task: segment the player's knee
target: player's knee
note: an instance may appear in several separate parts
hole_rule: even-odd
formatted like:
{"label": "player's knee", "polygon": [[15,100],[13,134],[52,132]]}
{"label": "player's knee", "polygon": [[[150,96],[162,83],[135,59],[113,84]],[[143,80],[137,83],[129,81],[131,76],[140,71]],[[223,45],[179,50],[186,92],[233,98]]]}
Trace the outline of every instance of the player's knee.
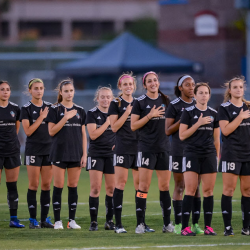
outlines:
{"label": "player's knee", "polygon": [[139,190],[143,191],[144,192],[148,192],[150,184],[146,183],[140,183],[139,186]]}
{"label": "player's knee", "polygon": [[203,195],[206,197],[213,196],[213,190],[211,189],[206,189],[208,190],[203,190]]}
{"label": "player's knee", "polygon": [[227,196],[231,196],[232,197],[234,193],[235,189],[236,188],[230,187],[226,187],[228,188],[223,189],[223,194]]}
{"label": "player's knee", "polygon": [[32,190],[37,190],[39,185],[39,182],[37,181],[32,181],[34,182],[30,182],[29,185],[29,189]]}
{"label": "player's knee", "polygon": [[46,183],[42,183],[41,185],[41,189],[44,190],[50,190],[50,183],[48,182]]}
{"label": "player's knee", "polygon": [[250,188],[248,187],[245,188],[241,190],[243,196],[248,197],[250,197]]}
{"label": "player's knee", "polygon": [[185,186],[184,183],[184,181],[178,181],[179,182],[176,182],[175,186],[175,190],[178,192],[176,193],[183,194]]}
{"label": "player's knee", "polygon": [[116,188],[121,189],[119,190],[124,190],[126,182],[125,181],[123,182],[118,182],[116,186]]}
{"label": "player's knee", "polygon": [[96,187],[92,187],[91,190],[91,194],[95,196],[99,195],[100,191],[100,187],[94,186]]}

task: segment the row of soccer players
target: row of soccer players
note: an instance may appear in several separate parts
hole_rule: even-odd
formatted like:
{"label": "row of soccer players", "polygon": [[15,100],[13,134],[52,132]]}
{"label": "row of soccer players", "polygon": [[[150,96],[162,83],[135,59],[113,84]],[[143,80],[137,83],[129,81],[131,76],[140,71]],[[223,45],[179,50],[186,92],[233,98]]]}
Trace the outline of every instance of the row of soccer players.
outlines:
{"label": "row of soccer players", "polygon": [[[69,215],[68,228],[79,229],[75,221],[75,214],[78,200],[77,186],[82,166],[86,167],[89,172],[91,188],[89,199],[89,207],[91,220],[90,231],[98,230],[97,220],[100,188],[103,173],[105,177],[106,199],[105,197],[106,217],[105,229],[113,230],[117,233],[126,233],[121,221],[123,194],[128,175],[128,169],[132,168],[136,197],[136,214],[137,220],[136,233],[155,232],[145,222],[146,199],[150,184],[153,170],[156,170],[160,195],[160,203],[163,213],[163,232],[172,232],[186,236],[192,236],[197,234],[216,235],[211,225],[213,210],[213,193],[216,177],[218,160],[220,152],[220,127],[222,132],[223,141],[222,154],[219,169],[223,174],[223,193],[221,203],[222,212],[225,228],[224,235],[234,235],[231,224],[232,212],[232,198],[239,175],[241,183],[243,223],[242,234],[249,235],[250,197],[250,143],[248,139],[250,120],[249,104],[244,98],[244,78],[234,78],[228,82],[224,101],[218,112],[207,106],[211,93],[210,87],[205,83],[196,84],[191,76],[185,75],[178,79],[175,91],[177,98],[170,103],[168,98],[159,89],[160,83],[156,72],[147,72],[143,78],[143,86],[147,93],[136,99],[132,95],[136,88],[136,80],[132,74],[123,74],[118,80],[117,86],[121,91],[120,96],[113,100],[112,90],[106,87],[98,88],[95,98],[97,106],[86,113],[83,108],[73,103],[75,89],[72,80],[64,80],[58,86],[58,99],[55,105],[43,101],[44,85],[41,79],[32,79],[27,86],[32,98],[20,111],[16,104],[9,102],[10,86],[6,81],[0,81],[0,168],[5,167],[11,227],[24,227],[17,219],[18,194],[16,185],[20,163],[20,148],[17,136],[21,120],[27,138],[25,152],[25,164],[27,168],[29,183],[27,198],[30,216],[30,228],[50,227],[56,229],[64,229],[60,218],[61,198],[66,168],[68,173],[68,197]],[[173,203],[175,218],[175,227],[170,223],[171,203],[169,188],[171,169],[174,176],[175,184]],[[54,181],[53,196],[52,200],[55,222],[54,226],[47,217],[50,203],[50,185],[53,175]],[[36,193],[41,175],[41,220],[40,225],[36,219],[37,208]],[[204,232],[198,225],[201,206],[199,187],[200,181],[202,182],[204,218]],[[86,124],[90,138],[90,145],[87,153]],[[192,228],[188,227],[191,210],[192,208]],[[169,144],[168,135],[172,135],[172,145]],[[112,220],[115,213],[115,226]],[[184,187],[185,195],[182,202]]]}

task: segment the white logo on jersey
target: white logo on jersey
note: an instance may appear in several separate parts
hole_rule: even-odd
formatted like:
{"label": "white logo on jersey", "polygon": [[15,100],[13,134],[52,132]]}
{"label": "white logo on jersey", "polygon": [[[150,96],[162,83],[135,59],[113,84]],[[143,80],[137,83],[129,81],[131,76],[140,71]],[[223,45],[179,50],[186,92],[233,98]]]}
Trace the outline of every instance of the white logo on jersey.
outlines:
{"label": "white logo on jersey", "polygon": [[33,114],[36,114],[38,112],[34,111],[33,110]]}
{"label": "white logo on jersey", "polygon": [[232,113],[233,115],[237,114],[235,111]]}
{"label": "white logo on jersey", "polygon": [[148,104],[146,108],[151,108]]}
{"label": "white logo on jersey", "polygon": [[64,113],[61,113],[60,116],[64,116]]}
{"label": "white logo on jersey", "polygon": [[123,110],[126,110],[126,107],[124,107]]}
{"label": "white logo on jersey", "polygon": [[194,119],[198,119],[198,116],[196,115],[195,114]]}
{"label": "white logo on jersey", "polygon": [[99,117],[98,115],[97,119],[101,119],[100,115]]}

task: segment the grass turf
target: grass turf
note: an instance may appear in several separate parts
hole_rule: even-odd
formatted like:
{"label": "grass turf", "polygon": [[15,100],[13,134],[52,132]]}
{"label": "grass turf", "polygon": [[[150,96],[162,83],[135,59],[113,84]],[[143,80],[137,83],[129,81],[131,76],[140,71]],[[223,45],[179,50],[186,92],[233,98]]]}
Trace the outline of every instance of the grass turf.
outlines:
{"label": "grass turf", "polygon": [[[104,204],[105,194],[105,189],[103,184],[100,198],[99,215],[98,219],[99,231],[93,232],[88,231],[90,221],[88,207],[88,200],[90,188],[88,174],[84,169],[82,172],[78,187],[79,202],[76,214],[76,222],[83,228],[80,230],[69,230],[66,228],[67,224],[68,211],[67,202],[67,188],[65,184],[63,192],[61,216],[65,230],[41,229],[32,230],[28,228],[29,223],[28,219],[29,217],[26,199],[28,184],[26,168],[22,165],[18,181],[19,201],[18,217],[26,227],[25,229],[17,229],[9,228],[9,213],[6,201],[6,194],[5,175],[3,171],[2,176],[2,182],[0,186],[1,191],[0,200],[0,249],[74,249],[78,248],[85,249],[124,249],[122,248],[156,249],[160,247],[163,249],[175,249],[193,247],[197,250],[202,249],[239,249],[249,249],[250,243],[250,237],[240,235],[242,224],[241,220],[239,182],[233,200],[233,219],[232,224],[234,228],[235,237],[223,237],[223,224],[220,206],[220,201],[222,190],[222,181],[221,174],[218,174],[214,193],[215,200],[212,226],[219,236],[207,236],[201,235],[194,237],[184,237],[172,234],[163,234],[162,231],[163,222],[159,202],[159,194],[156,176],[154,172],[147,200],[146,223],[157,231],[154,233],[148,233],[141,235],[136,235],[134,232],[136,224],[134,194],[135,196],[131,172],[129,173],[129,177],[124,194],[123,215],[122,222],[128,234],[116,234],[112,231],[104,231],[105,215],[105,208]],[[170,193],[172,194],[174,185],[173,180],[171,178]],[[200,226],[203,227],[203,213],[201,213]],[[40,198],[40,188],[37,194],[38,205]],[[38,206],[38,221],[40,218],[40,206]],[[51,206],[49,215],[53,218],[52,206]],[[174,219],[173,210],[170,218]]]}

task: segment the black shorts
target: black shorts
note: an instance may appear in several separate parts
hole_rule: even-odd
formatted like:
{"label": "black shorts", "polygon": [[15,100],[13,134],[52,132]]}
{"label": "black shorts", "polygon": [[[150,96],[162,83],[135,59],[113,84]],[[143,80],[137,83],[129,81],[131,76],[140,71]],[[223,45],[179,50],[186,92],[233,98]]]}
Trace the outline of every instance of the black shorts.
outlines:
{"label": "black shorts", "polygon": [[182,162],[183,170],[182,168],[183,172],[191,171],[200,174],[204,174],[213,173],[217,172],[217,159],[216,155],[211,155],[209,156],[200,158],[194,157],[183,157],[183,164]]}
{"label": "black shorts", "polygon": [[63,169],[70,168],[80,167],[80,162],[63,162],[57,161],[59,162],[52,162],[51,164]]}
{"label": "black shorts", "polygon": [[88,159],[87,163],[87,167],[86,169],[87,171],[91,170],[95,170],[103,172],[105,174],[114,174],[113,158],[111,157],[93,157],[89,156]]}
{"label": "black shorts", "polygon": [[51,162],[49,160],[49,155],[30,156],[26,156],[25,154],[24,161],[24,165],[36,166],[40,167],[45,166],[51,166]]}
{"label": "black shorts", "polygon": [[13,156],[7,157],[0,157],[0,169],[3,169],[3,167],[6,169],[13,169],[20,166],[21,164],[21,157],[19,153]]}
{"label": "black shorts", "polygon": [[181,156],[170,156],[169,159],[169,170],[175,173],[183,173],[182,169],[182,165],[183,157]]}
{"label": "black shorts", "polygon": [[136,169],[137,171],[138,167],[136,165],[137,163],[137,159],[136,155],[124,154],[114,154],[113,157],[113,165],[116,166],[123,167],[129,169]]}
{"label": "black shorts", "polygon": [[169,153],[167,152],[154,153],[144,152],[138,152],[137,161],[137,166],[140,167],[149,169],[154,170],[169,170]]}
{"label": "black shorts", "polygon": [[250,162],[234,162],[230,161],[230,162],[225,161],[221,161],[219,167],[219,172],[226,173],[231,173],[237,175],[242,175],[246,176],[250,175]]}

